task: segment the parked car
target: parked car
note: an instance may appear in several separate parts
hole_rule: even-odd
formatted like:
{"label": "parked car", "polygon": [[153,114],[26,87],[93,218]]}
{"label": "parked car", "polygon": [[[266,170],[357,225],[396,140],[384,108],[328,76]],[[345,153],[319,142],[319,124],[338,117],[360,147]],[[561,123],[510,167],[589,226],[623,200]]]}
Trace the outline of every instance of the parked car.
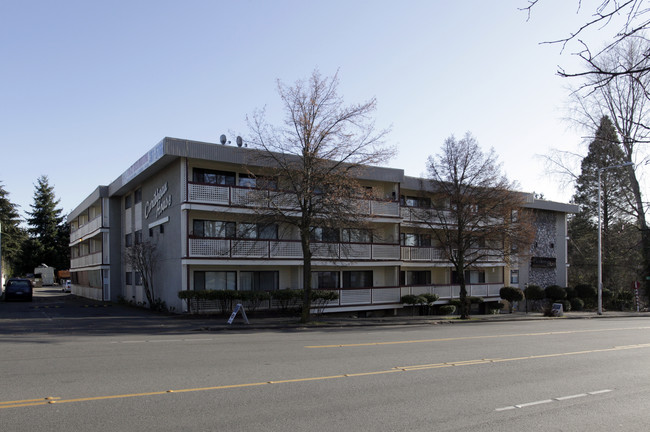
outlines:
{"label": "parked car", "polygon": [[62,284],[61,292],[71,292],[71,280],[64,280]]}
{"label": "parked car", "polygon": [[33,286],[31,280],[22,278],[9,278],[5,284],[5,302],[13,299],[29,301],[32,301],[33,295]]}

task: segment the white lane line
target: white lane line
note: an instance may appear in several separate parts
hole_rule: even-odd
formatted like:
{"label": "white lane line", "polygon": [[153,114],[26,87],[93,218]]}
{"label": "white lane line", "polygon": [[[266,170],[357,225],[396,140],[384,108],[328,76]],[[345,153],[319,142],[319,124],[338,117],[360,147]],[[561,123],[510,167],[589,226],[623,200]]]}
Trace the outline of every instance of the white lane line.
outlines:
{"label": "white lane line", "polygon": [[583,394],[578,394],[574,395],[559,397],[555,398],[555,400],[560,401],[562,401],[577,398],[588,396],[588,394],[586,393],[581,393]]}
{"label": "white lane line", "polygon": [[546,399],[548,400],[543,400],[532,402],[521,404],[515,405],[516,408],[522,408],[537,405],[551,403],[554,401],[551,399]]}
{"label": "white lane line", "polygon": [[595,395],[607,393],[612,391],[614,390],[608,389],[604,389],[606,390],[601,390],[587,393],[590,395]]}
{"label": "white lane line", "polygon": [[584,393],[564,396],[543,400],[508,406],[497,408],[494,410],[498,412],[529,407],[537,405],[546,404],[558,401],[559,402],[578,398],[603,394],[608,393],[614,391],[610,389],[605,389]]}

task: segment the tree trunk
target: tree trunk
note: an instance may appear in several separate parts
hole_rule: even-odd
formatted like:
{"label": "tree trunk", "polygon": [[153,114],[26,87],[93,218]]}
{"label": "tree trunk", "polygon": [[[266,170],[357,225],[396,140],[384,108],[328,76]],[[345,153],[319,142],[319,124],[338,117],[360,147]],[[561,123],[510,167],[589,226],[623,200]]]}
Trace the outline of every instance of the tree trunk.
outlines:
{"label": "tree trunk", "polygon": [[311,282],[311,260],[312,256],[311,254],[309,238],[307,234],[306,239],[304,235],[302,240],[303,258],[303,304],[301,314],[301,323],[308,323],[311,319],[310,311],[311,307],[311,293],[312,289]]}

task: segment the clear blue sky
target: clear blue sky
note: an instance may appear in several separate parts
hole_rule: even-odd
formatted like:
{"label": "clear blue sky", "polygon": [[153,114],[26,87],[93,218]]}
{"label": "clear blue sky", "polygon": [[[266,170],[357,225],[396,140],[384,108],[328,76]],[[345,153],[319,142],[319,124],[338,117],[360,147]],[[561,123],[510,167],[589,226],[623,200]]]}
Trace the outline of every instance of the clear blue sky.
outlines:
{"label": "clear blue sky", "polygon": [[23,212],[30,209],[37,177],[47,174],[66,214],[99,185],[108,184],[165,136],[217,142],[221,133],[246,135],[246,115],[265,105],[273,117],[281,107],[276,92],[276,78],[288,83],[307,77],[315,67],[328,76],[340,69],[340,92],[348,103],[378,98],[377,126],[393,128],[387,140],[399,148],[399,155],[388,164],[415,176],[424,174],[426,157],[438,152],[445,138],[471,131],[484,149],[495,147],[508,177],[518,182],[523,191],[543,193],[549,199],[568,201],[571,190],[559,191],[535,154],[547,154],[549,147],[576,149],[585,131],[570,130],[564,118],[568,83],[554,74],[558,64],[570,65],[573,58],[556,47],[538,43],[565,35],[576,24],[575,5],[566,8],[566,0],[546,0],[527,23],[525,13],[517,9],[527,4],[525,0],[409,1],[352,0],[304,1],[164,1],[20,1],[0,0],[0,181]]}

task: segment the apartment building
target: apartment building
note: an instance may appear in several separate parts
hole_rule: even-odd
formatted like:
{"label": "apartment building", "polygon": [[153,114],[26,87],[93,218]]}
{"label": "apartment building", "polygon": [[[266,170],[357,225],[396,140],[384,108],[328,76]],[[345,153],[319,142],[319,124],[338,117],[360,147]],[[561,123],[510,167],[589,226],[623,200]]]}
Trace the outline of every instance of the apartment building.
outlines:
{"label": "apartment building", "polygon": [[[126,248],[138,243],[148,242],[155,245],[157,255],[154,282],[157,296],[177,312],[186,307],[176,295],[181,290],[224,289],[235,290],[273,290],[302,287],[302,250],[298,233],[290,227],[275,223],[256,224],[254,214],[255,194],[271,192],[275,185],[249,175],[259,167],[253,165],[255,150],[240,146],[216,144],[165,137],[108,186],[99,186],[70,214],[72,293],[99,300],[146,302],[141,277],[124,257]],[[339,290],[339,299],[328,305],[326,312],[401,308],[400,297],[405,294],[437,293],[443,302],[458,296],[459,291],[451,265],[414,216],[413,210],[426,205],[421,196],[421,179],[405,176],[402,169],[367,167],[359,181],[373,196],[359,203],[369,222],[369,229],[314,230],[312,241],[312,279],[314,288]],[[500,288],[506,285],[524,287],[526,283],[566,285],[566,214],[576,211],[575,206],[530,198],[526,206],[536,211],[537,237],[529,256],[513,264],[499,259],[485,259],[468,272],[469,294],[497,301]]]}

